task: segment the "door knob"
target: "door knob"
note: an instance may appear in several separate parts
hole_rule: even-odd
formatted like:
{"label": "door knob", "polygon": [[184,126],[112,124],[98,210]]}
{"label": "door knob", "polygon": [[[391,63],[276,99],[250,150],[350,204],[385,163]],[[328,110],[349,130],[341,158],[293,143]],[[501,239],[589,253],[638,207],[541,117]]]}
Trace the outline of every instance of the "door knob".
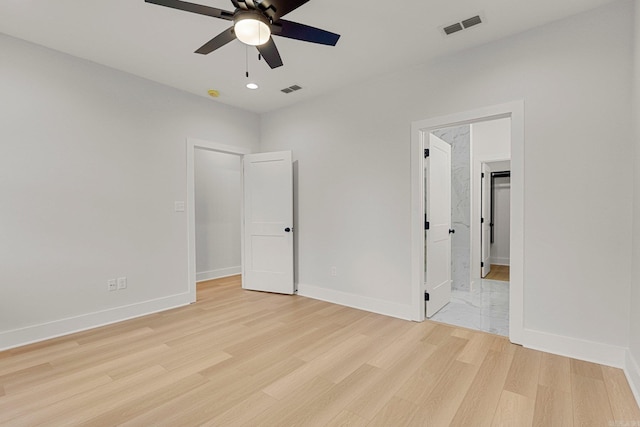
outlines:
{"label": "door knob", "polygon": [[449,229],[449,233],[451,234],[455,233],[455,229]]}
{"label": "door knob", "polygon": [[292,229],[288,227],[283,230],[286,232],[291,232],[292,230]]}

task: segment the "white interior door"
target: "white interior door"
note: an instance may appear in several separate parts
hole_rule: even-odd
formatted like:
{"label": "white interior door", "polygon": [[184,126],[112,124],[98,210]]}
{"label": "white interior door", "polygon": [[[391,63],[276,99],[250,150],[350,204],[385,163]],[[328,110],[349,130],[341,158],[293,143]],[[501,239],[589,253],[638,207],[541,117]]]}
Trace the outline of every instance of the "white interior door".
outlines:
{"label": "white interior door", "polygon": [[269,153],[249,154],[244,156],[243,162],[244,212],[243,289],[290,294],[294,294],[293,233],[293,181],[291,151]]}
{"label": "white interior door", "polygon": [[426,232],[426,262],[425,287],[429,298],[425,303],[426,317],[431,317],[449,302],[451,297],[451,239],[449,231],[451,227],[451,146],[441,139],[429,133],[429,155],[425,160],[426,193],[425,208],[428,225]]}
{"label": "white interior door", "polygon": [[491,171],[487,164],[483,163],[482,166],[481,191],[481,277],[485,277],[490,272],[491,266],[490,260],[491,252],[490,234],[491,232],[490,216],[491,202]]}

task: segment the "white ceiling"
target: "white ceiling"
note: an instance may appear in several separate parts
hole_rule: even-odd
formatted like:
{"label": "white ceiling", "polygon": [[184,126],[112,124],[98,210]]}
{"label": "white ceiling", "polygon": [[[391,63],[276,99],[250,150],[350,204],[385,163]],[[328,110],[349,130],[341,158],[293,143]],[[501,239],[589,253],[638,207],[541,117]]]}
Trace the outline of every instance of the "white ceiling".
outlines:
{"label": "white ceiling", "polygon": [[[259,113],[269,111],[394,70],[425,62],[434,57],[472,47],[507,36],[608,3],[613,0],[434,0],[380,1],[313,0],[287,15],[286,19],[321,28],[342,35],[336,47],[317,45],[275,36],[284,67],[271,70],[264,61],[258,62],[256,48],[249,48],[249,77],[261,86],[254,92],[245,88],[246,47],[237,40],[206,56],[192,53],[201,45],[230,26],[230,22],[146,3],[142,0],[0,0],[0,32],[143,77],[202,96],[207,96],[207,89],[217,89],[221,95],[216,101]],[[442,35],[440,27],[479,14],[485,17],[485,23],[448,37]],[[190,0],[198,3],[233,11],[231,0]],[[287,95],[279,90],[295,83],[304,89]]]}

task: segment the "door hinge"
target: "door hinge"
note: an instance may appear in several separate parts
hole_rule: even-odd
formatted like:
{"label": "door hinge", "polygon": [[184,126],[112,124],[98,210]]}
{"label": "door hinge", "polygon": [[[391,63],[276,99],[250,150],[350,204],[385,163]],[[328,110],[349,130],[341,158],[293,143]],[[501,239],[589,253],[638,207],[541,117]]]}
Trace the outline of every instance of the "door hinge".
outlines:
{"label": "door hinge", "polygon": [[484,218],[481,218],[481,224],[484,223]]}
{"label": "door hinge", "polygon": [[425,301],[429,301],[429,293],[427,292],[425,292],[425,297],[424,295]]}
{"label": "door hinge", "polygon": [[481,173],[481,178],[484,178],[485,177],[485,173]]}
{"label": "door hinge", "polygon": [[425,223],[424,221],[425,226],[425,230],[429,230],[429,222],[427,220],[427,216],[425,213]]}
{"label": "door hinge", "polygon": [[481,267],[484,267],[484,262],[481,262]]}
{"label": "door hinge", "polygon": [[425,158],[429,157],[429,149],[424,149],[424,156]]}

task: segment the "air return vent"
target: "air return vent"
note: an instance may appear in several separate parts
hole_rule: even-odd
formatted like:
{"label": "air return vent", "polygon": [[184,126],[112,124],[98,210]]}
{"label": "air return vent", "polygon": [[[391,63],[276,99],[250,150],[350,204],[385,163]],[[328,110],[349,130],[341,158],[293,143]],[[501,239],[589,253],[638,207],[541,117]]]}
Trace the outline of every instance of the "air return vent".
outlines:
{"label": "air return vent", "polygon": [[463,25],[465,29],[479,24],[482,23],[481,17],[478,15],[475,16],[462,21],[462,25]]}
{"label": "air return vent", "polygon": [[293,85],[291,86],[280,90],[284,93],[287,94],[301,89],[303,88],[298,85]]}
{"label": "air return vent", "polygon": [[483,23],[484,21],[483,17],[479,14],[477,15],[458,22],[446,26],[440,27],[443,32],[447,36],[479,24]]}
{"label": "air return vent", "polygon": [[449,35],[459,31],[461,31],[463,30],[463,26],[459,23],[454,23],[456,24],[453,24],[443,28],[443,32],[444,31],[446,35]]}

